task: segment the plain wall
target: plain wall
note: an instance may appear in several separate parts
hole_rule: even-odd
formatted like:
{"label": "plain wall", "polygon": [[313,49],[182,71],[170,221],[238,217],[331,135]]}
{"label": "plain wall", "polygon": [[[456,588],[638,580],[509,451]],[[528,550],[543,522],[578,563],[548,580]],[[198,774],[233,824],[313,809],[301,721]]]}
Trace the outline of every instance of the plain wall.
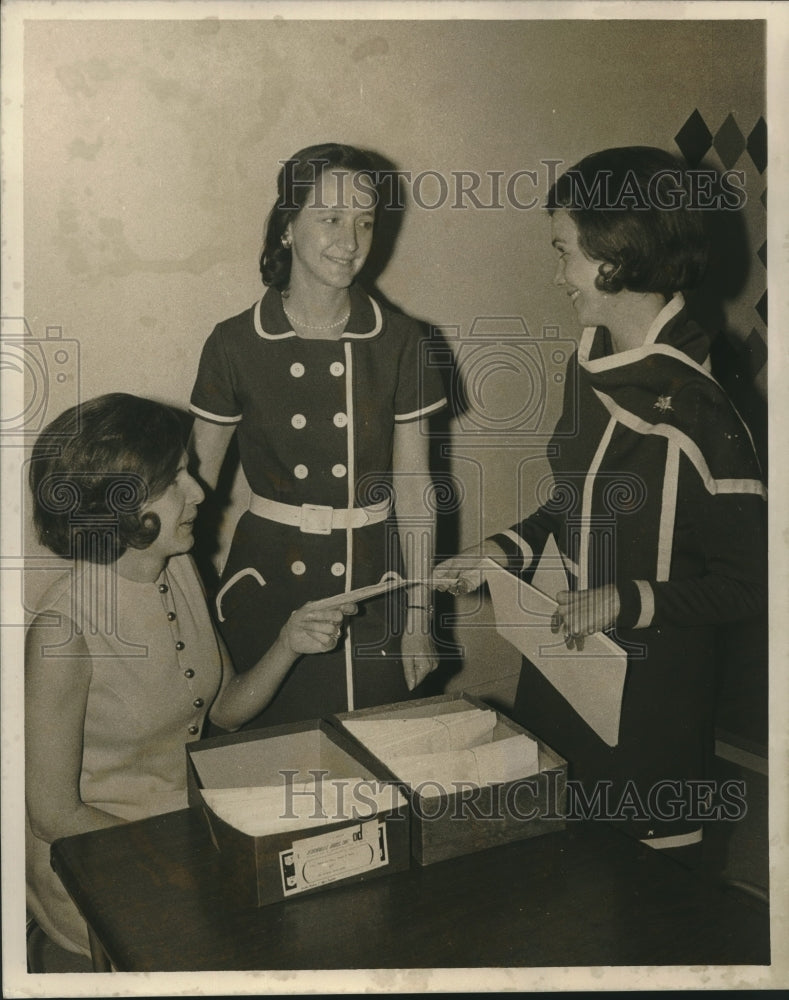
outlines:
{"label": "plain wall", "polygon": [[[29,21],[25,30],[24,173],[25,316],[35,338],[53,326],[79,345],[79,399],[117,390],[148,395],[186,409],[203,342],[217,321],[246,309],[262,293],[257,266],[265,214],[273,201],[277,162],[304,145],[331,139],[373,148],[403,171],[436,171],[450,182],[453,171],[501,172],[505,180],[521,169],[538,172],[534,190],[527,177],[517,189],[520,197],[546,194],[548,159],[568,166],[587,153],[608,146],[648,143],[676,151],[675,136],[696,109],[714,136],[731,115],[746,138],[764,113],[764,34],[762,22],[518,21],[211,21]],[[544,211],[453,207],[452,191],[443,206],[432,211],[410,202],[378,287],[392,303],[446,332],[479,389],[479,420],[456,420],[443,459],[467,491],[458,520],[444,536],[461,546],[514,522],[534,505],[535,486],[548,470],[542,453],[562,396],[550,364],[486,379],[471,358],[479,340],[477,317],[490,317],[486,344],[498,344],[521,321],[538,342],[547,326],[559,341],[576,341],[580,332],[567,297],[551,284],[554,266]],[[732,164],[711,153],[709,164],[745,170],[748,194],[736,254],[746,262],[716,301],[709,300],[710,321],[745,342],[754,330],[761,340],[765,328],[754,307],[765,289],[764,269],[756,255],[764,240],[764,179],[745,150]],[[450,683],[510,699],[519,661],[512,650],[486,630],[460,630],[469,651],[467,665]],[[245,495],[240,483],[221,533],[220,558]],[[46,417],[78,400],[53,383]],[[522,434],[515,418],[530,397],[532,433]],[[45,585],[47,572],[31,574],[30,593]],[[439,192],[425,180],[422,200],[437,201]],[[764,389],[764,370],[753,364],[757,388]],[[27,552],[42,553],[30,540]]]}

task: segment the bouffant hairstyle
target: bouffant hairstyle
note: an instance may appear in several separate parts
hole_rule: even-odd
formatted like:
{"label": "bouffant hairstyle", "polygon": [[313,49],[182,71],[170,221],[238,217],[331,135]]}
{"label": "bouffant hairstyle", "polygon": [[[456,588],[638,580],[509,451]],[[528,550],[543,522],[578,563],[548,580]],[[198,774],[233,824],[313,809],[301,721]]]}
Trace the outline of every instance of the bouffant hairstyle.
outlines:
{"label": "bouffant hairstyle", "polygon": [[64,411],[41,432],[33,449],[28,477],[33,499],[33,519],[40,541],[58,556],[100,563],[114,562],[128,548],[147,548],[160,533],[160,520],[154,513],[142,511],[145,505],[161,496],[176,475],[184,450],[182,430],[178,417],[167,407],[153,401],[120,392],[98,397]]}
{"label": "bouffant hairstyle", "polygon": [[546,207],[550,213],[565,209],[578,228],[579,245],[591,259],[601,261],[596,286],[602,292],[615,293],[625,289],[637,292],[657,292],[668,298],[676,291],[695,287],[702,279],[707,263],[708,243],[701,210],[693,205],[686,170],[678,160],[666,151],[654,147],[632,146],[604,150],[587,156],[560,176],[550,188]]}
{"label": "bouffant hairstyle", "polygon": [[[282,245],[282,238],[290,222],[301,210],[314,190],[314,186],[325,170],[342,169],[367,176],[368,181],[362,190],[354,194],[359,200],[364,199],[364,204],[377,202],[377,179],[373,157],[365,151],[352,146],[335,143],[327,143],[307,147],[297,152],[281,166],[277,179],[278,198],[267,216],[263,248],[260,258],[260,273],[264,284],[282,290],[289,285],[292,258],[291,248]],[[349,200],[355,196],[349,189]]]}

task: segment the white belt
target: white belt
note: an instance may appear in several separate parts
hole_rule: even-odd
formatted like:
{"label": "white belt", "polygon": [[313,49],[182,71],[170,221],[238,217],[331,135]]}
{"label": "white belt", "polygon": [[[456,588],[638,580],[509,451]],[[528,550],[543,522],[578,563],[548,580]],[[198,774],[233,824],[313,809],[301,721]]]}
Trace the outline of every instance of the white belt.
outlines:
{"label": "white belt", "polygon": [[297,527],[304,533],[319,534],[330,534],[332,530],[357,528],[383,521],[387,518],[390,508],[389,499],[367,507],[339,508],[312,504],[292,505],[268,499],[251,492],[249,511],[255,515],[279,523]]}

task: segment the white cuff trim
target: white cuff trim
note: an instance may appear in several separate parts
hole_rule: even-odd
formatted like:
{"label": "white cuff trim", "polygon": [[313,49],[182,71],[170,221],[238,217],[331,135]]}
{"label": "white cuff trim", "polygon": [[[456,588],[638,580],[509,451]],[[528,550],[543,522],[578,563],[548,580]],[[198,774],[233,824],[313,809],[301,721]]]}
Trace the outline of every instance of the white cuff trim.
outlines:
{"label": "white cuff trim", "polygon": [[642,839],[640,842],[654,849],[663,849],[687,846],[702,842],[703,836],[703,832],[702,827],[688,833],[670,836]]}
{"label": "white cuff trim", "polygon": [[516,544],[522,553],[524,564],[530,563],[533,558],[533,551],[526,541],[516,532],[511,529],[508,529],[500,533],[508,538]]}
{"label": "white cuff trim", "polygon": [[446,396],[435,403],[416,411],[408,413],[394,415],[394,421],[397,423],[407,422],[422,418],[436,412],[446,406],[447,402]]}
{"label": "white cuff trim", "polygon": [[650,626],[654,618],[655,612],[654,593],[649,583],[641,580],[636,580],[635,583],[639,591],[641,603],[641,609],[639,617],[634,627],[637,629],[646,628]]}
{"label": "white cuff trim", "polygon": [[242,415],[232,416],[222,416],[203,410],[190,403],[189,409],[193,414],[201,418],[214,423],[225,424],[235,424],[240,423],[242,419]]}

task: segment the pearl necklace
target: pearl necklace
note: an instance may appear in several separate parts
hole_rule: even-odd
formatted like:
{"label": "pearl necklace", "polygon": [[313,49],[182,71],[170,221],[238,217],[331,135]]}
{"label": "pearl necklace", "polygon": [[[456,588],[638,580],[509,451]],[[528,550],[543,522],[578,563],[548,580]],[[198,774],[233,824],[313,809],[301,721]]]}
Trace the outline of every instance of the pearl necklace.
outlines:
{"label": "pearl necklace", "polygon": [[308,324],[294,316],[288,311],[283,302],[283,310],[287,318],[293,326],[298,326],[303,329],[312,330],[325,330],[332,329],[342,324],[346,323],[350,316],[350,306],[344,316],[331,324],[314,325]]}

